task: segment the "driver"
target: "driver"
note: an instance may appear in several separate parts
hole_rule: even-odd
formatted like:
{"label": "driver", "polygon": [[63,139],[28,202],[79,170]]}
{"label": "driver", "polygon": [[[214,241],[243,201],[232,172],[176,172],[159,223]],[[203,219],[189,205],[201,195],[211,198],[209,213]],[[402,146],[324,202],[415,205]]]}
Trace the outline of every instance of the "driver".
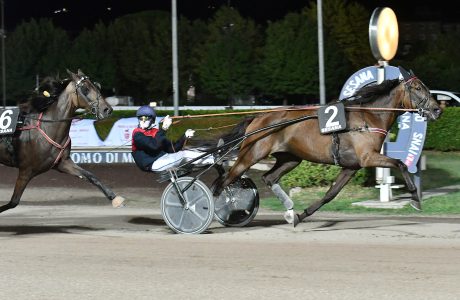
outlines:
{"label": "driver", "polygon": [[[184,146],[187,139],[193,138],[195,130],[187,129],[184,134],[175,142],[168,140],[166,136],[166,132],[172,123],[172,120],[169,115],[164,118],[160,130],[154,127],[156,117],[156,113],[154,109],[148,105],[144,105],[139,108],[136,113],[138,120],[138,127],[133,130],[132,137],[132,155],[137,166],[144,171],[162,171],[169,168],[174,167],[179,165],[183,159],[193,159],[204,154],[204,152],[188,150],[181,150]],[[195,164],[210,164],[214,163],[214,159],[212,155],[208,155],[192,163]]]}

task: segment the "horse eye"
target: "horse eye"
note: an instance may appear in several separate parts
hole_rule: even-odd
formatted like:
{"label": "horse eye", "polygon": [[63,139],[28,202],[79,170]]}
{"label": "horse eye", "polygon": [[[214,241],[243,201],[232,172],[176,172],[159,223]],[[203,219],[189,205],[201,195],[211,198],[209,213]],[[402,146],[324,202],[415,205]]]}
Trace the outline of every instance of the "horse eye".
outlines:
{"label": "horse eye", "polygon": [[81,91],[83,95],[87,95],[89,93],[89,89],[85,86],[82,86],[81,89]]}

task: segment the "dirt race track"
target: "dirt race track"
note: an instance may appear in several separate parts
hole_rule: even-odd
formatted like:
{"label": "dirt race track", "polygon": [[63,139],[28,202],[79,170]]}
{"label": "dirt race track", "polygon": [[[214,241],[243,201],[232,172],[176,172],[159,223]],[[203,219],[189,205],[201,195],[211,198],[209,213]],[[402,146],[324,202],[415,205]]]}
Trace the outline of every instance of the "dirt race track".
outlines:
{"label": "dirt race track", "polygon": [[[158,185],[152,177],[130,166],[83,166],[129,200],[128,206],[122,209],[112,209],[109,203],[96,188],[75,178],[52,171],[42,175],[33,180],[27,189],[19,206],[0,215],[0,299],[393,299],[460,299],[460,218],[410,217],[381,217],[318,213],[294,229],[283,222],[282,214],[261,211],[254,222],[243,228],[226,228],[214,221],[206,234],[196,235],[173,234],[162,220],[159,210],[159,197],[165,185]],[[7,203],[12,193],[17,170],[0,166],[0,203]],[[263,195],[269,192],[256,181]],[[261,176],[255,172],[251,177]]]}

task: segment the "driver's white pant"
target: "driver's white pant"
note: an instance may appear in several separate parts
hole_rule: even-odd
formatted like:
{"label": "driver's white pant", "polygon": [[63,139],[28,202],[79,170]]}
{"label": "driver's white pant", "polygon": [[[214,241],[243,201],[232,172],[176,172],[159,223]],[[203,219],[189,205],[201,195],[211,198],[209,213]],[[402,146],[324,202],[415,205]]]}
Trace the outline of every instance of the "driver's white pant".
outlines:
{"label": "driver's white pant", "polygon": [[[164,155],[159,158],[153,163],[151,167],[152,171],[162,171],[174,167],[178,166],[184,158],[189,159],[193,159],[200,156],[204,154],[204,152],[193,150],[183,150],[175,153],[168,153]],[[202,164],[202,165],[214,163],[214,159],[211,154],[203,158],[193,162],[193,164]]]}

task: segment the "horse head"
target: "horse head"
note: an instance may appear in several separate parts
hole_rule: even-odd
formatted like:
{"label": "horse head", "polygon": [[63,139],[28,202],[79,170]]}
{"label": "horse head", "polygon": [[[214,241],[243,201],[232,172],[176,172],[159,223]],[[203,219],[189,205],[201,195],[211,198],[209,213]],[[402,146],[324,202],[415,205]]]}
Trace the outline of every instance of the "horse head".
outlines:
{"label": "horse head", "polygon": [[66,72],[70,75],[75,87],[75,93],[76,97],[74,97],[73,104],[76,108],[81,108],[91,112],[91,113],[95,115],[97,119],[101,119],[105,118],[109,116],[113,110],[111,106],[107,103],[106,99],[102,95],[100,89],[100,85],[91,81],[79,68],[77,74],[76,74],[68,70]]}
{"label": "horse head", "polygon": [[442,112],[442,110],[438,103],[433,97],[430,92],[427,86],[410,71],[405,70],[403,67],[399,66],[399,69],[404,80],[404,85],[405,93],[402,105],[405,108],[413,109],[415,108],[419,110],[419,114],[428,118],[428,119],[435,120],[439,118]]}

